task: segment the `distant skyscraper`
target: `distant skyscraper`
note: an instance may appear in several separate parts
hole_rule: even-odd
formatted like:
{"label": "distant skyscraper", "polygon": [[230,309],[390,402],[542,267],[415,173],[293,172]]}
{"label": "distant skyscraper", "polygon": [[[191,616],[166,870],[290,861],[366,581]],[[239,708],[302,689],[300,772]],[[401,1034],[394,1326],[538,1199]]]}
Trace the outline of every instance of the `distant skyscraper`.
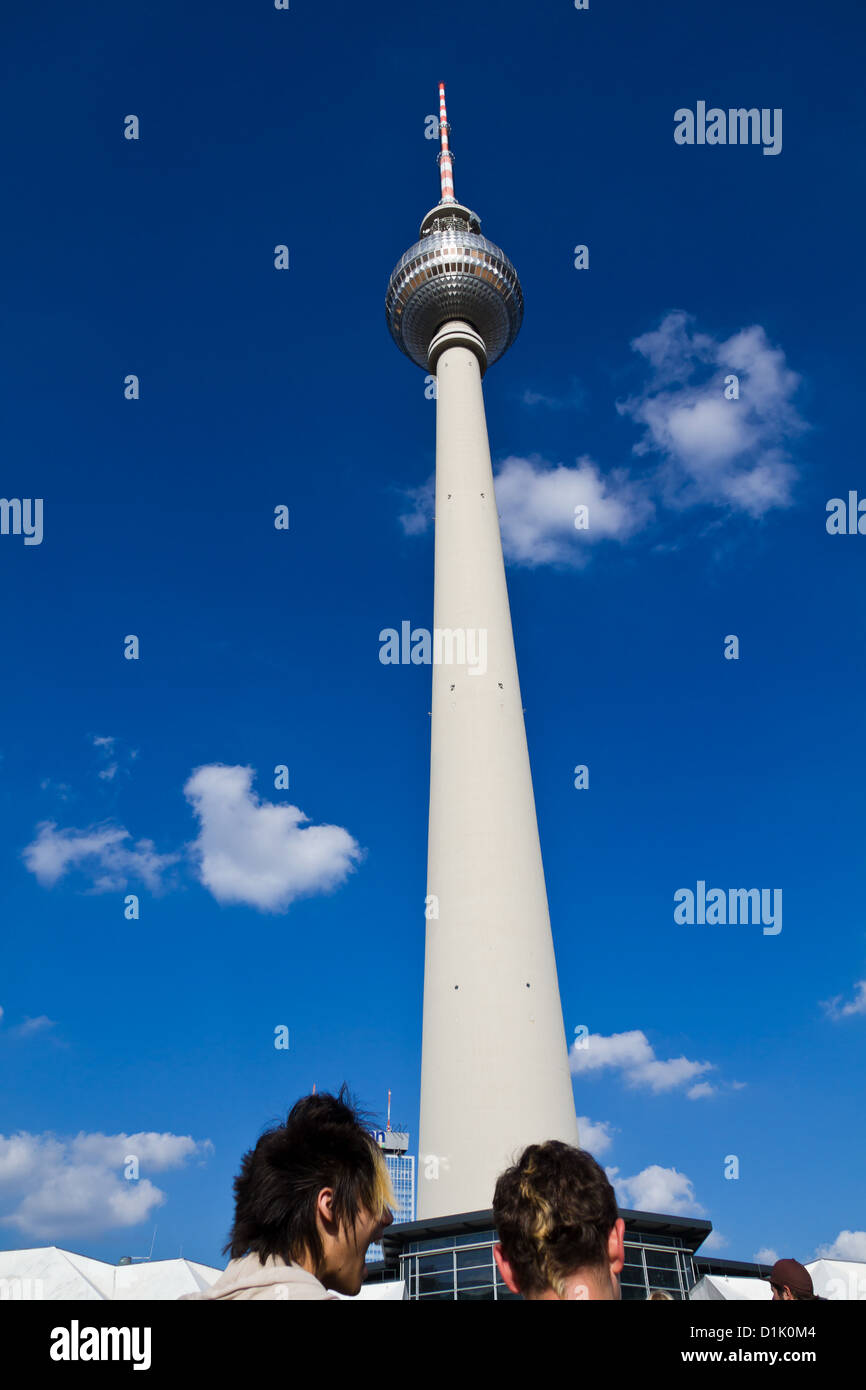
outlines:
{"label": "distant skyscraper", "polygon": [[404,254],[391,276],[385,306],[395,343],[426,372],[435,373],[437,407],[433,675],[426,941],[417,1217],[423,1219],[490,1208],[496,1176],[526,1143],[554,1138],[577,1144],[578,1137],[533,795],[481,384],[483,372],[513,344],[522,321],[523,297],[516,271],[503,252],[480,234],[480,219],[455,199],[444,90],[440,85],[441,199],[421,223],[420,240]]}
{"label": "distant skyscraper", "polygon": [[[398,1132],[387,1129],[372,1132],[383,1152],[397,1202],[397,1207],[394,1213],[394,1224],[414,1221],[415,1215],[415,1155],[408,1153],[410,1135],[406,1132]],[[368,1263],[383,1259],[382,1244],[370,1244],[366,1258]]]}

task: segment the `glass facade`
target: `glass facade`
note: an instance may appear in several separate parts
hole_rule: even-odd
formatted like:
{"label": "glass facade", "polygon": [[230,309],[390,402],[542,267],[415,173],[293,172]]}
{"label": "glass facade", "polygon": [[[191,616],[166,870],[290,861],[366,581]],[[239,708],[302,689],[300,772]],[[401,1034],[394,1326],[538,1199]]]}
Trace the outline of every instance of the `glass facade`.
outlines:
{"label": "glass facade", "polygon": [[408,1298],[421,1301],[435,1299],[452,1301],[459,1300],[490,1301],[516,1298],[503,1283],[493,1257],[493,1247],[497,1238],[493,1230],[474,1234],[466,1234],[444,1241],[440,1238],[411,1242],[400,1255],[400,1277],[407,1283]]}
{"label": "glass facade", "polygon": [[691,1251],[684,1248],[676,1238],[660,1244],[657,1237],[642,1237],[636,1233],[625,1242],[626,1261],[620,1277],[622,1299],[645,1300],[653,1290],[670,1293],[677,1300],[686,1299],[690,1288],[697,1282]]}
{"label": "glass facade", "polygon": [[[410,1300],[454,1300],[497,1301],[518,1299],[503,1282],[493,1259],[493,1247],[497,1239],[495,1230],[490,1230],[434,1237],[405,1243],[398,1256],[399,1270],[383,1276],[405,1280]],[[676,1300],[684,1300],[696,1279],[691,1250],[683,1245],[680,1239],[632,1230],[627,1232],[625,1243],[625,1265],[620,1277],[622,1300],[646,1300],[655,1289],[667,1292]]]}

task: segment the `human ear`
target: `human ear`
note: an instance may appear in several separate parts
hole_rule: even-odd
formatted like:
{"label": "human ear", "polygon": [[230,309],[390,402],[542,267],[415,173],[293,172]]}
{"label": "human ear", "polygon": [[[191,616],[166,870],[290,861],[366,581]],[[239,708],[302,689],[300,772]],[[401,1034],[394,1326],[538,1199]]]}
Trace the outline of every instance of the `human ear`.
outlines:
{"label": "human ear", "polygon": [[501,1244],[497,1243],[493,1248],[494,1258],[501,1275],[509,1290],[515,1293],[521,1293],[515,1278],[510,1264],[503,1254]]}

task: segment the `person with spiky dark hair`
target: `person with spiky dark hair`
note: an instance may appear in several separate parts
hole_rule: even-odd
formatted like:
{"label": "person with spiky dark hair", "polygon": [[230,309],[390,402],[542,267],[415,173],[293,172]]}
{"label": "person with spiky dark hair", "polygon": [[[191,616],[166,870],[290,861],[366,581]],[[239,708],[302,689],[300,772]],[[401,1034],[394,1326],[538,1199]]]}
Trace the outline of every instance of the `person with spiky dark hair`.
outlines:
{"label": "person with spiky dark hair", "polygon": [[336,1294],[357,1295],[364,1280],[366,1250],[392,1222],[395,1199],[383,1155],[353,1105],[345,1084],[336,1097],[326,1093],[306,1095],[293,1106],[284,1125],[265,1132],[243,1159],[240,1173],[234,1181],[235,1219],[224,1251],[232,1255],[226,1270],[208,1291],[182,1296],[189,1300],[247,1300],[251,1299],[336,1300]]}

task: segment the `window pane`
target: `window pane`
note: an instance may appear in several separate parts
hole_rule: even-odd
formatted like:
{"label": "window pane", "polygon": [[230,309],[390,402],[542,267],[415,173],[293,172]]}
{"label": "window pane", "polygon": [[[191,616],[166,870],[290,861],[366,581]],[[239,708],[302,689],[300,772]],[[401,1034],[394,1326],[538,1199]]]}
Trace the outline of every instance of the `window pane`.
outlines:
{"label": "window pane", "polygon": [[492,1250],[488,1248],[468,1250],[461,1250],[457,1252],[457,1268],[467,1268],[475,1266],[485,1266],[492,1269],[493,1263]]}
{"label": "window pane", "polygon": [[677,1269],[677,1257],[675,1253],[666,1251],[648,1249],[646,1252],[646,1263],[648,1269],[654,1268]]}
{"label": "window pane", "polygon": [[428,1294],[437,1291],[453,1291],[453,1276],[449,1274],[421,1275],[418,1280],[418,1289],[421,1294]]}
{"label": "window pane", "polygon": [[445,1271],[451,1271],[453,1267],[453,1254],[449,1252],[442,1252],[437,1254],[418,1256],[418,1273],[427,1274]]}

